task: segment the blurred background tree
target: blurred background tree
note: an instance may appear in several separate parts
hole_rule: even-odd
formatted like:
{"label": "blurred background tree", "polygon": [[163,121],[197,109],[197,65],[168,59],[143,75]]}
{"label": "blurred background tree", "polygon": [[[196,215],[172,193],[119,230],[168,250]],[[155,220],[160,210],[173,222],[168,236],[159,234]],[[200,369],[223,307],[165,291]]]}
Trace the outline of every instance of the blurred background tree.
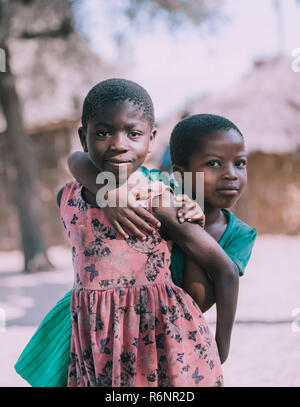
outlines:
{"label": "blurred background tree", "polygon": [[[10,159],[15,170],[14,185],[14,202],[19,220],[20,232],[25,262],[24,269],[28,272],[53,269],[47,255],[47,249],[43,233],[43,227],[42,204],[37,184],[38,177],[36,159],[30,138],[25,127],[22,107],[16,84],[16,79],[11,64],[11,55],[10,42],[14,39],[39,41],[40,47],[47,47],[51,39],[59,39],[67,41],[75,30],[80,30],[80,21],[75,22],[74,13],[74,7],[82,4],[84,0],[23,0],[1,0],[0,5],[0,47],[6,52],[6,72],[0,74],[0,104],[6,123],[5,137]],[[125,6],[119,2],[121,9],[129,19],[138,21],[141,13],[146,14],[150,21],[162,16],[173,28],[183,20],[199,25],[217,13],[217,5],[221,0],[210,1],[202,0],[129,0]],[[76,44],[70,42],[70,52],[76,54]],[[47,83],[47,72],[38,73]],[[34,62],[38,65],[38,53]],[[64,69],[63,62],[60,69]],[[123,42],[119,39],[119,44]]]}
{"label": "blurred background tree", "polygon": [[66,1],[54,1],[50,2],[23,0],[5,0],[0,3],[0,48],[4,49],[6,54],[6,73],[2,73],[0,77],[0,102],[6,122],[6,129],[5,133],[9,154],[16,171],[14,190],[14,202],[16,206],[19,221],[25,261],[25,271],[48,270],[52,268],[47,256],[42,229],[41,203],[36,185],[37,173],[35,159],[30,139],[25,130],[21,106],[16,86],[15,78],[10,65],[10,53],[9,42],[11,38],[20,38],[24,39],[58,37],[66,38],[73,29],[71,5]]}

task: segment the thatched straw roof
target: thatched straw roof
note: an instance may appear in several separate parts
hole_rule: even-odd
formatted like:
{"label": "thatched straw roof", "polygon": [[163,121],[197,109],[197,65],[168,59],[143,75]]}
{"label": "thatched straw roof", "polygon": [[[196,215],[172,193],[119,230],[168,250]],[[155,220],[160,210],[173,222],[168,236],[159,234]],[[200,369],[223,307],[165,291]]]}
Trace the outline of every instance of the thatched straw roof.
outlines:
{"label": "thatched straw roof", "polygon": [[160,141],[156,145],[152,155],[153,162],[157,163],[165,147],[168,143],[171,131],[176,123],[186,114],[209,113],[222,115],[231,120],[239,127],[245,137],[248,152],[259,151],[270,153],[277,153],[292,152],[300,148],[300,73],[294,73],[291,67],[291,58],[281,56],[271,60],[257,61],[252,71],[243,77],[235,86],[220,94],[207,95],[191,102],[163,123],[159,128],[158,137]]}

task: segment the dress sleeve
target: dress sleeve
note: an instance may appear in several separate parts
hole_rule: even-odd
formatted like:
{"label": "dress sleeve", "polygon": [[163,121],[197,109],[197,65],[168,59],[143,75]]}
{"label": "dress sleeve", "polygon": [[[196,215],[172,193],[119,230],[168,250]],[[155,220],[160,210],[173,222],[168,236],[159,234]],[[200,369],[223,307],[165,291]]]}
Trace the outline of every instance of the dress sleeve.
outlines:
{"label": "dress sleeve", "polygon": [[239,274],[240,276],[244,275],[245,269],[251,256],[252,250],[257,236],[257,232],[254,228],[250,228],[246,231],[241,229],[238,234],[237,234],[230,239],[230,242],[224,249],[230,258],[234,261],[237,266],[239,270]]}

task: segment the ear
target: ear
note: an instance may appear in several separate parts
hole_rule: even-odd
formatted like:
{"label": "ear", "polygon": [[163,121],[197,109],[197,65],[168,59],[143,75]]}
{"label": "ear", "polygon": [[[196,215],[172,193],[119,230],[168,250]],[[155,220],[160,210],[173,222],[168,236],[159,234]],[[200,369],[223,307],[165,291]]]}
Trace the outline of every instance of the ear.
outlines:
{"label": "ear", "polygon": [[173,172],[180,172],[183,177],[185,170],[182,166],[181,166],[174,164],[173,167]]}
{"label": "ear", "polygon": [[157,129],[154,128],[151,132],[149,146],[148,150],[148,154],[151,153],[154,141],[155,141],[156,136],[157,132]]}
{"label": "ear", "polygon": [[178,165],[174,164],[173,167],[173,174],[175,173],[179,173],[181,177],[181,183],[183,184],[184,179],[184,175],[185,169],[182,167]]}
{"label": "ear", "polygon": [[78,130],[78,132],[81,144],[83,148],[84,152],[88,152],[86,137],[86,130],[82,127],[81,126]]}

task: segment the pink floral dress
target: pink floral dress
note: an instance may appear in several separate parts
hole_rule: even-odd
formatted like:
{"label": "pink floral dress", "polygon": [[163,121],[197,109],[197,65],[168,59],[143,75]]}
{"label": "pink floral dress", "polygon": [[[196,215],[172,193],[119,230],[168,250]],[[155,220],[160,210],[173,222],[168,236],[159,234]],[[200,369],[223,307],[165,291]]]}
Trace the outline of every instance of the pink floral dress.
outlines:
{"label": "pink floral dress", "polygon": [[61,216],[72,246],[72,254],[74,269],[74,284],[71,302],[72,330],[70,361],[68,375],[68,387],[92,387],[97,386],[114,387],[217,386],[223,386],[222,370],[215,341],[207,325],[199,308],[186,292],[172,283],[170,272],[170,244],[159,235],[147,237],[146,241],[142,242],[132,236],[126,240],[119,235],[109,222],[102,209],[85,202],[82,197],[82,186],[75,181],[64,187],[61,202]]}

